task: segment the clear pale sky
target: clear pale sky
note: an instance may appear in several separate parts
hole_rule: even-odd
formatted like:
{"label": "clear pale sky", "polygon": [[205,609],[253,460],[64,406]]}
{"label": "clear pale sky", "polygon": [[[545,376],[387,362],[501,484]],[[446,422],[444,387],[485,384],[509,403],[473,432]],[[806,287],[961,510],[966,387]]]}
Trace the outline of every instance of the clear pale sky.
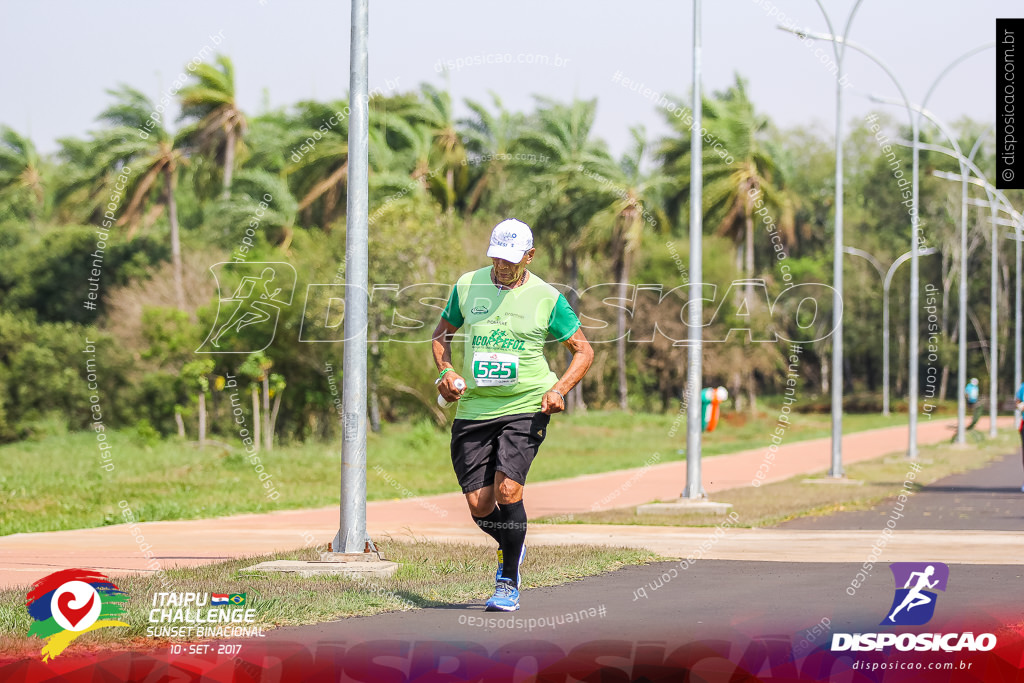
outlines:
{"label": "clear pale sky", "polygon": [[[0,94],[0,122],[30,135],[42,151],[53,151],[59,137],[85,134],[109,99],[104,91],[124,81],[157,99],[189,60],[222,31],[219,47],[235,62],[239,103],[249,114],[311,98],[326,100],[345,97],[348,88],[349,0],[148,0],[0,2]],[[692,5],[691,1],[521,0],[517,2],[370,0],[370,79],[372,88],[409,90],[424,82],[445,86],[438,60],[521,61],[466,66],[448,73],[447,82],[455,98],[488,99],[488,91],[496,91],[509,109],[532,109],[534,93],[561,99],[598,97],[597,131],[617,153],[626,147],[629,126],[643,123],[653,135],[666,130],[653,102],[611,81],[615,73],[659,91],[686,96],[691,84]],[[774,6],[797,27],[828,33],[825,20],[814,0],[703,0],[703,78],[706,91],[725,88],[737,72],[748,79],[754,104],[781,126],[814,125],[829,135],[834,124],[835,79],[819,61],[832,45],[819,42],[820,52],[774,27],[780,22],[767,9]],[[994,40],[996,17],[1024,16],[1020,0],[864,0],[848,34],[887,62],[914,101],[920,101],[931,82],[951,60],[972,48]],[[941,82],[928,107],[950,123],[963,115],[994,122],[994,49],[966,60]],[[862,55],[847,52],[846,120],[877,108],[865,94],[898,95],[883,72]],[[853,1],[825,0],[836,32],[841,33]]]}

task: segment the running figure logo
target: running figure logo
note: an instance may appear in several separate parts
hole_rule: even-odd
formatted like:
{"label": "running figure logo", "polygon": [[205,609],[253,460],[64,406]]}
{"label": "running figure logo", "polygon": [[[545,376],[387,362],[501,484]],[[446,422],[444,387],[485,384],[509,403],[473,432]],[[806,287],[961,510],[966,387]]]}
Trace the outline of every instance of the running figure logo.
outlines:
{"label": "running figure logo", "polygon": [[[226,262],[213,265],[210,269],[217,281],[219,304],[217,316],[206,339],[196,353],[249,353],[264,350],[273,342],[282,306],[290,306],[296,281],[296,272],[290,264],[278,262],[248,263]],[[223,297],[222,277],[226,279],[240,278],[229,297]],[[243,337],[243,329],[253,327]]]}
{"label": "running figure logo", "polygon": [[921,625],[926,623],[933,617],[937,596],[933,590],[945,591],[950,573],[947,564],[935,562],[922,563],[917,562],[890,563],[890,568],[893,573],[896,587],[894,599],[887,616],[880,625]]}

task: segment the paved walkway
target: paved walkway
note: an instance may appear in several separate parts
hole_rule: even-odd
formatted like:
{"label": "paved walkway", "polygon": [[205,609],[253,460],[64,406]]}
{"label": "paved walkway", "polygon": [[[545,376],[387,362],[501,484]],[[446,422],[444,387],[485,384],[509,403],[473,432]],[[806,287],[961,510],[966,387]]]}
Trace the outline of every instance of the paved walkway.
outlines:
{"label": "paved walkway", "polygon": [[[327,543],[338,528],[338,510],[335,506],[312,510],[300,510],[202,520],[142,523],[138,528],[139,536],[133,536],[127,525],[44,533],[17,534],[0,537],[0,587],[23,586],[59,569],[71,567],[93,568],[111,575],[154,571],[159,568],[197,565]],[[566,515],[677,498],[685,480],[685,462],[679,462],[529,485],[527,504],[531,517]],[[863,536],[793,530],[756,529],[731,531],[705,558],[758,560],[823,561],[862,561],[864,544],[874,531],[846,532]],[[468,524],[463,495],[457,493],[367,504],[368,527],[373,538],[394,537],[449,539],[483,543],[490,541]],[[650,548],[667,556],[687,557],[711,534],[711,530],[658,527],[612,527],[600,525],[532,525],[530,533],[531,543],[592,543]],[[1024,554],[1024,542],[1011,533],[963,532],[954,538],[944,531],[932,535],[915,533],[904,547],[907,561],[923,558],[953,562],[1020,562]],[[750,484],[764,460],[766,448],[707,458],[703,463],[704,487],[711,493]],[[784,480],[792,476],[824,471],[829,467],[830,440],[826,438],[782,445],[764,482]],[[846,435],[843,440],[844,463],[848,464],[906,450],[906,428],[901,426]],[[920,422],[919,443],[923,445],[949,440],[951,420]],[[158,568],[142,553],[152,549]],[[1000,427],[1009,427],[1010,417],[1000,422]],[[987,420],[978,425],[987,429]]]}
{"label": "paved walkway", "polygon": [[[1024,493],[1018,483],[1024,479],[1020,450],[1015,448],[1014,452],[993,461],[984,467],[946,477],[926,487],[913,496],[913,504],[908,503],[897,521],[899,530],[951,530],[1024,531]],[[826,530],[830,529],[861,530],[880,529],[894,513],[893,500],[880,502],[871,509],[843,511],[831,515],[797,518],[781,524],[777,528],[791,530]]]}
{"label": "paved walkway", "polygon": [[[1019,510],[1024,498],[1018,486],[1008,490],[1003,483],[1020,479],[1020,454],[1016,452],[976,470],[939,479],[913,495],[874,568],[864,573],[863,563],[880,536],[893,505],[891,500],[870,511],[853,511],[802,519],[827,525],[828,530],[785,533],[777,529],[729,529],[717,537],[712,529],[675,530],[670,540],[691,542],[694,553],[702,542],[712,540],[715,544],[698,563],[667,562],[633,567],[555,587],[525,589],[522,609],[515,617],[535,620],[511,625],[511,615],[500,615],[484,628],[483,600],[304,626],[280,628],[268,634],[268,643],[420,641],[426,638],[484,645],[492,652],[507,651],[520,638],[543,638],[567,650],[599,639],[604,652],[622,638],[635,642],[667,642],[672,648],[715,636],[741,642],[740,634],[772,640],[796,632],[792,644],[813,634],[807,629],[827,616],[831,632],[859,632],[878,624],[892,600],[894,583],[887,563],[897,561],[944,562],[950,566],[949,590],[943,593],[932,625],[936,630],[994,632],[1019,621],[1024,605],[1024,593],[1007,588],[1018,584],[1024,557],[1023,518],[1019,512],[1007,520],[1005,499],[1012,492]],[[666,538],[642,527],[631,533],[605,527],[603,532],[618,541],[676,554]],[[529,531],[535,542],[578,533],[579,539],[592,543],[597,533],[586,527],[565,527],[561,530],[542,525]],[[555,628],[555,620],[591,606],[600,608],[599,614]],[[960,522],[959,531],[935,530],[931,520],[943,518]],[[801,654],[808,654],[815,645],[805,641]],[[828,642],[828,635],[818,635],[817,643]],[[528,584],[529,558],[524,566]]]}

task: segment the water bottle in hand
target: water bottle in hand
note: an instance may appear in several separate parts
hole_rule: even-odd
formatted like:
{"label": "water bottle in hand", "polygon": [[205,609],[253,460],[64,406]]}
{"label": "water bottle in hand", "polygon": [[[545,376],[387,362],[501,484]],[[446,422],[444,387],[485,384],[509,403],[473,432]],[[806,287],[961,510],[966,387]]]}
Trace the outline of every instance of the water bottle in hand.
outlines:
{"label": "water bottle in hand", "polygon": [[[452,404],[445,399],[443,395],[438,394],[437,402],[440,407],[445,408]],[[454,381],[454,388],[457,390],[464,390],[466,387],[466,383],[461,378]]]}

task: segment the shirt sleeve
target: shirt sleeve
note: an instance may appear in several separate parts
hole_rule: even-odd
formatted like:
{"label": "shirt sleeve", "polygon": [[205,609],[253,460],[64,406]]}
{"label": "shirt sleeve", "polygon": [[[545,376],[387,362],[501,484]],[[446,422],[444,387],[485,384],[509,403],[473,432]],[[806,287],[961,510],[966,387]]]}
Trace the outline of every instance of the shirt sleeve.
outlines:
{"label": "shirt sleeve", "polygon": [[566,340],[574,334],[576,330],[580,328],[581,324],[577,316],[563,295],[559,293],[556,303],[549,318],[548,329],[550,335],[554,337],[557,341],[562,342]]}
{"label": "shirt sleeve", "polygon": [[458,285],[452,287],[451,294],[441,317],[456,328],[461,328],[464,323],[464,317],[462,313],[458,293]]}

